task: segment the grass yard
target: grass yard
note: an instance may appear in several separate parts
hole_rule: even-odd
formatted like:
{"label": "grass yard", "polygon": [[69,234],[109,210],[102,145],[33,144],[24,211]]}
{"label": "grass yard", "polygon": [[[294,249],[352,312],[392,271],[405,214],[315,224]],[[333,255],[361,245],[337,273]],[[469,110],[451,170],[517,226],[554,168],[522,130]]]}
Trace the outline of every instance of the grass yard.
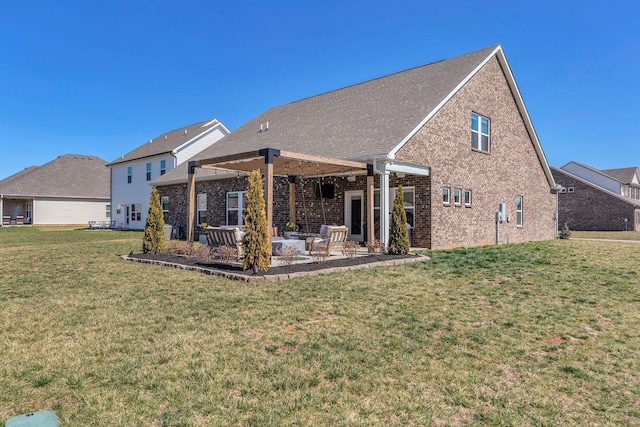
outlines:
{"label": "grass yard", "polygon": [[628,231],[572,231],[571,237],[575,238],[590,239],[597,239],[620,240],[629,240],[640,241],[640,232]]}
{"label": "grass yard", "polygon": [[142,233],[107,231],[44,230],[26,227],[0,229],[0,420],[33,410],[54,409],[64,426],[342,425],[351,426],[390,425],[640,425],[640,249],[636,244],[571,240],[430,252],[431,262],[255,285],[229,281],[186,271],[121,261],[116,255],[140,249]]}

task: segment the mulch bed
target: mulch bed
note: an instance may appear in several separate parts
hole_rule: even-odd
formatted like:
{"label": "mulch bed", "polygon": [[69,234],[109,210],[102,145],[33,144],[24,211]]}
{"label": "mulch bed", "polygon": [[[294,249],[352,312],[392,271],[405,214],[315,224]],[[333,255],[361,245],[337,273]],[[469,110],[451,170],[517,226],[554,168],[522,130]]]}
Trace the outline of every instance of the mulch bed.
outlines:
{"label": "mulch bed", "polygon": [[352,258],[330,259],[324,262],[303,263],[286,266],[271,267],[267,272],[260,272],[254,275],[250,270],[242,270],[241,266],[214,262],[206,263],[199,262],[190,257],[173,255],[132,254],[121,256],[126,260],[161,265],[184,269],[197,271],[236,280],[240,280],[252,282],[257,281],[269,281],[284,280],[290,278],[345,271],[382,266],[387,266],[427,260],[428,258],[420,255],[412,254],[402,256],[390,255],[360,256]]}

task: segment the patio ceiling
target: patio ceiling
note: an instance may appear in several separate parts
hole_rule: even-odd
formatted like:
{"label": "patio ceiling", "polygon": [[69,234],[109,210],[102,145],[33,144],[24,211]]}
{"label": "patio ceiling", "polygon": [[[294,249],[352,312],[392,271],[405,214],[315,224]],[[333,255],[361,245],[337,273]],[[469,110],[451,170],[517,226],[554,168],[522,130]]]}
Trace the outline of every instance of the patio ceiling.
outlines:
{"label": "patio ceiling", "polygon": [[273,176],[297,176],[302,175],[307,176],[338,175],[359,172],[367,170],[367,163],[332,158],[272,149],[263,149],[254,151],[206,159],[196,160],[194,166],[202,168],[211,168],[234,171],[250,172],[254,170],[263,170],[270,157],[273,165]]}

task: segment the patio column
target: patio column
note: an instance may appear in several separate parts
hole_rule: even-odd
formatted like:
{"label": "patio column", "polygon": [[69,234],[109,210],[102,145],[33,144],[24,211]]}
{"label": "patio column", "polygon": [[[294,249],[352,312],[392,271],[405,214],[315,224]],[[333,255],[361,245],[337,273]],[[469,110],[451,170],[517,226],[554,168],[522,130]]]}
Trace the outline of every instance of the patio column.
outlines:
{"label": "patio column", "polygon": [[188,201],[187,220],[187,241],[191,243],[194,241],[194,233],[195,211],[195,161],[189,161],[188,166],[187,196]]}
{"label": "patio column", "polygon": [[386,168],[386,164],[383,164],[384,169],[380,175],[380,240],[386,250],[388,245],[389,233],[389,221],[390,217],[389,206],[389,182],[390,172]]}
{"label": "patio column", "polygon": [[366,189],[367,229],[367,241],[371,242],[375,239],[374,208],[374,174],[373,165],[367,163],[367,185]]}
{"label": "patio column", "polygon": [[296,218],[295,197],[295,192],[296,176],[288,176],[289,184],[289,221],[295,224],[296,222]]}
{"label": "patio column", "polygon": [[[265,157],[265,170],[264,174],[265,178],[265,208],[267,227],[273,227],[273,167],[274,157],[280,155],[280,150],[268,148],[266,149],[259,150],[259,154]],[[268,233],[269,244],[270,246],[271,238],[271,232]]]}

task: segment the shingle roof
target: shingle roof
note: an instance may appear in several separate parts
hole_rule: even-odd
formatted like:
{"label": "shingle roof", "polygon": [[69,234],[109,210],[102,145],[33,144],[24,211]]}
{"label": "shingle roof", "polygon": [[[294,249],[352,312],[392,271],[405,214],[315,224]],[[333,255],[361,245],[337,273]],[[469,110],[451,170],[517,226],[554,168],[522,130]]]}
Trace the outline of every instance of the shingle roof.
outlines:
{"label": "shingle roof", "polygon": [[[387,154],[397,145],[467,77],[498,47],[494,46],[464,55],[418,67],[311,97],[270,109],[251,120],[214,145],[193,157],[197,160],[256,150],[269,147],[308,154],[348,159]],[[260,126],[266,127],[268,121],[268,130],[260,132]]]}
{"label": "shingle roof", "polygon": [[113,165],[133,160],[172,152],[172,151],[201,134],[218,126],[225,126],[216,119],[211,119],[163,133],[109,163],[108,165]]}
{"label": "shingle roof", "polygon": [[611,191],[605,188],[595,184],[587,180],[562,169],[563,168],[550,167],[551,170],[565,175],[582,183],[600,191],[618,199],[624,202],[636,207],[640,207],[640,201],[633,200]]}
{"label": "shingle roof", "polygon": [[635,176],[638,171],[638,167],[629,167],[625,168],[612,169],[604,170],[600,171],[604,173],[620,182],[624,184],[628,184],[632,183]]}
{"label": "shingle roof", "polygon": [[105,161],[99,157],[73,154],[67,154],[41,166],[33,166],[0,181],[0,194],[7,196],[24,196],[28,197],[37,196],[83,198],[99,198],[110,199],[110,173]]}

